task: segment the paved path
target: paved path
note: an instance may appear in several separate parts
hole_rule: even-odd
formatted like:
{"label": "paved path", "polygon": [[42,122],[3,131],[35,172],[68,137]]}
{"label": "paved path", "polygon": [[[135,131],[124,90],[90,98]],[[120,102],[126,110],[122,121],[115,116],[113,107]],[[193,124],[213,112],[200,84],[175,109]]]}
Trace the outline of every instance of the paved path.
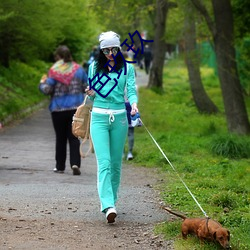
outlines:
{"label": "paved path", "polygon": [[148,82],[149,76],[144,73],[145,71],[140,69],[139,70],[137,66],[136,68],[136,73],[137,77],[136,78],[136,82],[138,86],[139,87],[143,87],[147,86]]}
{"label": "paved path", "polygon": [[[7,129],[0,134],[0,177],[1,201],[6,201],[0,206],[3,208],[15,207],[16,203],[27,203],[33,197],[36,201],[33,208],[37,207],[37,203],[45,209],[48,203],[52,204],[56,196],[61,202],[66,204],[65,199],[74,200],[74,206],[78,207],[79,213],[67,214],[73,219],[77,219],[85,217],[86,220],[104,220],[103,216],[99,212],[99,201],[96,188],[96,162],[94,153],[82,160],[82,176],[73,176],[68,162],[65,174],[57,174],[52,171],[55,165],[54,156],[54,134],[49,113],[46,108],[40,110],[35,114],[13,127]],[[146,169],[133,168],[125,165],[123,171],[123,181],[121,191],[121,201],[118,206],[122,212],[120,218],[132,221],[136,219],[142,222],[158,221],[162,219],[161,214],[150,213],[153,206],[150,201],[146,205],[147,195],[144,188],[148,191],[151,181],[136,175],[139,171],[140,176]],[[123,214],[128,206],[133,207],[137,202],[138,206],[138,212],[128,215]],[[30,208],[28,211],[24,205],[22,213],[30,216]],[[51,216],[61,217],[62,213],[58,211]],[[141,214],[145,214],[146,209],[148,212],[148,216],[138,216]],[[140,209],[145,210],[144,212],[140,212]],[[89,210],[88,214],[83,211]]]}
{"label": "paved path", "polygon": [[[4,206],[11,207],[13,203],[18,201],[23,202],[33,194],[37,201],[43,202],[47,199],[53,204],[54,194],[61,198],[69,196],[74,196],[80,209],[93,211],[94,215],[99,219],[103,219],[99,213],[95,213],[99,210],[99,202],[96,187],[96,162],[94,154],[82,160],[82,176],[73,176],[68,162],[65,174],[56,174],[51,171],[55,167],[54,155],[55,139],[49,112],[46,107],[12,127],[3,129],[0,133],[0,186],[1,190],[0,197],[7,193]],[[124,179],[121,190],[121,195],[126,201],[120,204],[121,210],[125,210],[129,203],[132,208],[134,200],[129,198],[132,195],[141,193],[141,188],[144,189],[144,185],[151,184],[150,181],[141,183],[139,177],[133,174],[134,171],[140,174],[146,169],[136,170],[131,171],[125,164],[124,169]],[[137,219],[143,221],[155,221],[158,215],[154,213],[147,217],[143,216],[143,218],[138,217]],[[138,73],[138,84],[143,85],[143,81],[147,78],[144,74]],[[143,195],[136,198],[137,202],[142,202],[147,198]],[[140,212],[125,218],[128,220],[134,220]],[[90,199],[82,204],[79,197],[83,197],[83,200]],[[80,213],[75,213],[72,218],[77,218]],[[93,219],[86,213],[86,219]],[[144,208],[140,203],[137,209]],[[60,213],[54,214],[60,217]],[[7,198],[11,194],[11,199]],[[134,185],[133,188],[130,184]]]}
{"label": "paved path", "polygon": [[[166,249],[161,240],[156,244],[157,240],[149,237],[148,231],[152,233],[154,224],[166,220],[167,216],[159,207],[158,193],[152,188],[158,181],[159,177],[156,170],[135,167],[124,164],[122,182],[119,201],[117,205],[118,216],[115,230],[107,227],[104,215],[100,213],[99,201],[96,186],[96,162],[94,154],[82,160],[82,176],[73,176],[69,163],[64,174],[57,174],[52,171],[55,165],[54,156],[54,133],[49,112],[46,106],[31,116],[8,128],[0,129],[0,232],[0,249],[32,249],[47,249],[118,249],[139,249]],[[84,228],[81,233],[80,240],[76,235],[68,237],[65,231],[59,244],[50,232],[52,225],[65,223],[68,228],[73,223],[82,223]],[[113,237],[106,242],[107,235],[112,229],[124,237]],[[140,86],[147,80],[146,74],[139,73],[137,79]],[[91,238],[99,231],[104,232],[96,239]],[[49,227],[42,224],[46,221],[50,221]],[[20,226],[25,220],[27,223],[26,227]],[[138,241],[130,235],[137,235]],[[38,233],[45,235],[39,238]],[[28,231],[34,228],[33,233]]]}

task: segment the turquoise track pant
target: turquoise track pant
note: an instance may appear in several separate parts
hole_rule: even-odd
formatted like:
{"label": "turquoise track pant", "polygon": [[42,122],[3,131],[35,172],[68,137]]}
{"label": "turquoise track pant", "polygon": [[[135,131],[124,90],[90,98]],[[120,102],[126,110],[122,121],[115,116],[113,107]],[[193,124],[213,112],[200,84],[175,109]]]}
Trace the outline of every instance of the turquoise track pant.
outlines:
{"label": "turquoise track pant", "polygon": [[122,160],[123,152],[127,134],[128,128],[128,123],[127,119],[126,112],[113,115],[114,119],[112,120],[109,114],[103,114],[92,112],[91,115],[91,121],[90,132],[94,147],[97,163],[97,187],[100,200],[101,204],[101,211],[104,212],[106,208],[115,207],[116,202],[118,197],[118,191],[120,184],[121,174]]}

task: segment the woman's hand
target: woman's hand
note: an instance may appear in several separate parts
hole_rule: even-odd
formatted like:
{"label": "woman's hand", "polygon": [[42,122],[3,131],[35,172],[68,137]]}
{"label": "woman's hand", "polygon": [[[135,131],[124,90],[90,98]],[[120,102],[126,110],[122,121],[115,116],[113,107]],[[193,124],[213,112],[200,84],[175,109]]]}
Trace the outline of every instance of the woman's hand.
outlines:
{"label": "woman's hand", "polygon": [[47,74],[44,74],[41,79],[40,82],[41,84],[45,83],[45,82],[47,79]]}
{"label": "woman's hand", "polygon": [[88,96],[90,96],[94,97],[95,96],[95,92],[92,88],[90,91],[89,86],[87,86],[87,89],[86,87],[85,91]]}
{"label": "woman's hand", "polygon": [[131,106],[131,115],[133,116],[134,115],[138,112],[137,103],[133,103]]}

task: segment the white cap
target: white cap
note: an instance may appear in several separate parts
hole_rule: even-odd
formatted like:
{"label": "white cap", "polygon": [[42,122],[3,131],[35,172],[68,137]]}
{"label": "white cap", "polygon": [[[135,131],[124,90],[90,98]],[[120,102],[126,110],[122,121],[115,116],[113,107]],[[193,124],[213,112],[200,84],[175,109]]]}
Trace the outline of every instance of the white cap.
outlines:
{"label": "white cap", "polygon": [[120,49],[120,36],[116,33],[112,31],[107,31],[109,32],[104,32],[100,34],[99,39],[100,45],[100,49],[111,47],[119,47]]}

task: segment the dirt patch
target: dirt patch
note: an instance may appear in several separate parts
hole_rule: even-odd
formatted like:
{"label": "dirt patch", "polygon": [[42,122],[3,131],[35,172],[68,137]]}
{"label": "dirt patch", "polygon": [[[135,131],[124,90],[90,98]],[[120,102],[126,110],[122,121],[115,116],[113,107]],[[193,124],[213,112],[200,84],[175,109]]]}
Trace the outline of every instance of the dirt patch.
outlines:
{"label": "dirt patch", "polygon": [[171,242],[164,242],[160,237],[153,235],[153,225],[148,224],[120,222],[112,225],[108,225],[103,222],[73,222],[61,220],[59,221],[45,219],[41,220],[27,220],[9,217],[11,218],[1,218],[0,223],[2,233],[0,238],[1,242],[0,249],[51,249],[55,250],[68,249],[145,249],[171,249]]}

